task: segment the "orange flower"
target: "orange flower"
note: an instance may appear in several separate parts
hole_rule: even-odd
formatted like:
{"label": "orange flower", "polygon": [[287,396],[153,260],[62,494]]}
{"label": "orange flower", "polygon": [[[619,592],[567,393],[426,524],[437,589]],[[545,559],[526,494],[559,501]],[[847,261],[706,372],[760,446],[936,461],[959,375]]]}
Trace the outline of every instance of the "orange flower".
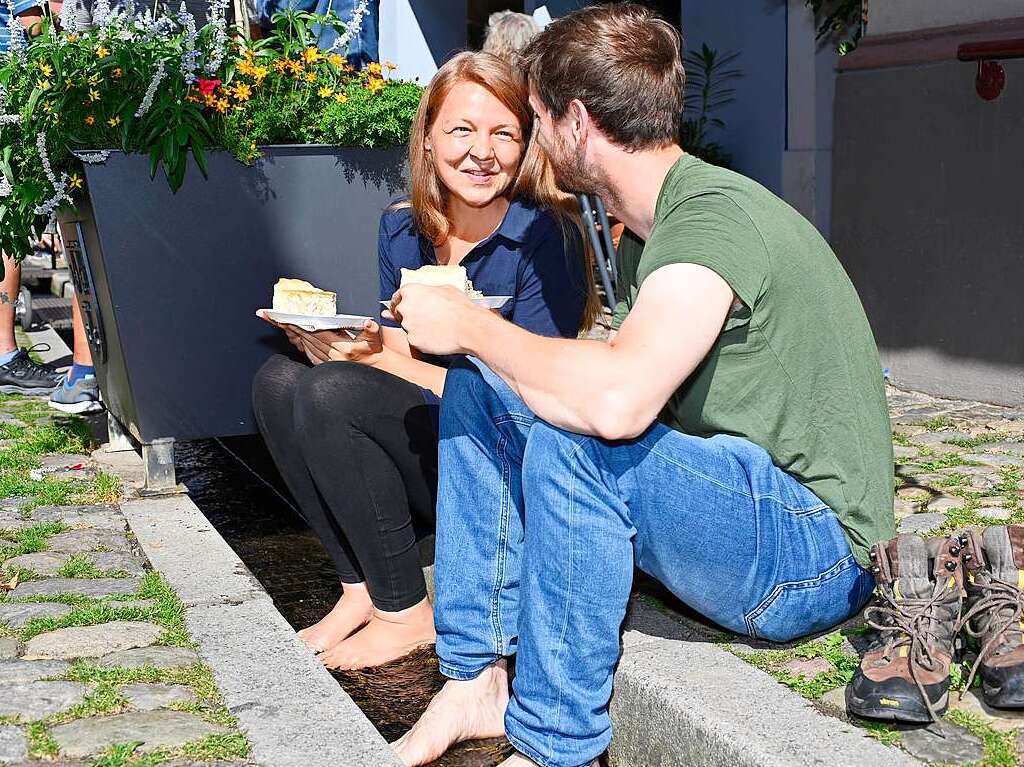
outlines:
{"label": "orange flower", "polygon": [[226,112],[230,106],[230,102],[224,98],[219,98],[221,99],[216,99],[215,108],[217,112],[222,113]]}
{"label": "orange flower", "polygon": [[101,59],[107,57],[110,52],[107,48],[101,46],[96,49],[96,56]]}
{"label": "orange flower", "polygon": [[303,70],[303,66],[299,61],[295,60],[287,60],[286,64],[289,70],[295,75],[300,74]]}
{"label": "orange flower", "polygon": [[85,118],[85,124],[90,126],[94,125],[95,121],[95,117],[92,115],[87,115]]}
{"label": "orange flower", "polygon": [[395,63],[388,61],[384,61],[384,65],[388,70],[389,72],[397,69],[397,65]]}
{"label": "orange flower", "polygon": [[328,62],[336,68],[341,69],[345,63],[345,59],[341,55],[336,53],[328,54]]}
{"label": "orange flower", "polygon": [[109,127],[114,128],[121,124],[122,120],[121,116],[115,116],[115,117],[108,119],[107,123]]}
{"label": "orange flower", "polygon": [[193,103],[200,103],[200,99],[194,94],[189,94],[186,98],[187,101]]}
{"label": "orange flower", "polygon": [[252,77],[257,85],[261,84],[266,77],[269,73],[268,67],[263,66],[255,67]]}
{"label": "orange flower", "polygon": [[325,86],[318,89],[318,95],[322,98],[328,98],[332,96],[334,92],[332,88]]}
{"label": "orange flower", "polygon": [[301,55],[303,61],[307,64],[312,64],[319,60],[321,55],[317,48],[313,47],[306,48]]}
{"label": "orange flower", "polygon": [[287,60],[282,59],[278,59],[273,61],[271,66],[275,72],[279,73],[283,73],[288,66]]}
{"label": "orange flower", "polygon": [[334,95],[334,99],[337,103],[342,104],[347,103],[349,99],[347,95],[342,93],[338,93]]}
{"label": "orange flower", "polygon": [[234,88],[234,94],[235,98],[241,101],[248,100],[251,96],[251,88],[249,85],[242,83],[237,83]]}
{"label": "orange flower", "polygon": [[204,94],[203,98],[204,104],[208,107],[212,107],[216,105],[217,99],[213,94]]}
{"label": "orange flower", "polygon": [[369,64],[367,68],[368,72],[372,75],[378,76],[382,74],[382,68],[380,63],[374,62]]}
{"label": "orange flower", "polygon": [[239,73],[246,76],[253,76],[256,68],[249,60],[243,60],[236,66]]}
{"label": "orange flower", "polygon": [[379,93],[384,87],[384,80],[377,78],[371,78],[367,83],[367,88],[373,93]]}
{"label": "orange flower", "polygon": [[122,77],[122,69],[120,68],[114,68],[111,73],[114,78],[118,79]]}
{"label": "orange flower", "polygon": [[311,83],[316,82],[317,78],[317,74],[313,71],[305,73],[305,80]]}

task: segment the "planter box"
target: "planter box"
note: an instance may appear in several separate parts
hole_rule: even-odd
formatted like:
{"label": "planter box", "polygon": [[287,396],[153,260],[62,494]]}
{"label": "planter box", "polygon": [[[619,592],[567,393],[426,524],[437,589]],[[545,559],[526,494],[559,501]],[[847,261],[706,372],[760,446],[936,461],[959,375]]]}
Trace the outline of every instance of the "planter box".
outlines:
{"label": "planter box", "polygon": [[378,150],[314,146],[274,146],[253,168],[242,165],[225,152],[210,154],[208,180],[191,166],[182,189],[172,194],[162,173],[150,179],[148,156],[112,153],[107,163],[86,166],[89,195],[76,211],[63,212],[60,222],[106,406],[124,429],[144,444],[165,439],[193,439],[256,433],[250,393],[254,373],[272,353],[291,349],[280,332],[253,316],[256,309],[270,306],[273,284],[282,276],[302,278],[338,293],[340,312],[379,316],[377,237],[379,214],[405,187],[404,149]]}

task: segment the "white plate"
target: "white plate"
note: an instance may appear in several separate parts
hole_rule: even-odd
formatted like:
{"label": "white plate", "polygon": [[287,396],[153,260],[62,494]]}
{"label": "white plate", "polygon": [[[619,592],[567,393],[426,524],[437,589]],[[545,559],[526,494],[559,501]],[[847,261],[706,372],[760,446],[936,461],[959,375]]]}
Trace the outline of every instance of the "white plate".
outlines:
{"label": "white plate", "polygon": [[293,325],[312,332],[323,330],[361,330],[365,321],[372,318],[363,316],[347,315],[341,314],[333,316],[316,316],[284,313],[270,309],[264,309],[266,316],[281,324]]}
{"label": "white plate", "polygon": [[[485,296],[481,297],[476,297],[469,299],[475,304],[490,309],[501,309],[512,297],[510,296]],[[386,308],[390,307],[390,301],[379,301]]]}

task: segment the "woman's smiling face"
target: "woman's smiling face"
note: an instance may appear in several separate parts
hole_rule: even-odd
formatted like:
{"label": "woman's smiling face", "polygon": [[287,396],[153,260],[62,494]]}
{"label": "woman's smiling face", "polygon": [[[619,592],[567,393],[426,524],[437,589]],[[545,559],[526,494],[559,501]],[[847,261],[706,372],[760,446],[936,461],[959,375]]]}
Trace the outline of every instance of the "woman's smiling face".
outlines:
{"label": "woman's smiling face", "polygon": [[460,82],[448,93],[426,137],[425,148],[430,153],[438,176],[450,193],[471,207],[485,207],[506,192],[517,172],[524,152],[523,128],[514,113],[487,89],[475,82]]}

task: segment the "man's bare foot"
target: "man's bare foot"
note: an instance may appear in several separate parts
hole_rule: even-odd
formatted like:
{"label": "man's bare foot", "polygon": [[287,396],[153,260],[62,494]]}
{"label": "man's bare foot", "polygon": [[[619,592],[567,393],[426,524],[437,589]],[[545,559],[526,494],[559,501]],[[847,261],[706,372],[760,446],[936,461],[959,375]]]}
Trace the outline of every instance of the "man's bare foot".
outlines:
{"label": "man's bare foot", "polygon": [[320,655],[320,659],[329,670],[346,670],[379,666],[402,657],[418,647],[435,643],[436,638],[432,608],[428,600],[424,599],[415,606],[399,612],[386,612],[374,609],[371,617],[365,626]]}
{"label": "man's bare foot", "polygon": [[504,715],[509,702],[508,679],[506,661],[502,659],[487,668],[472,681],[449,680],[431,702],[422,716],[406,734],[392,744],[393,749],[406,767],[415,767],[435,761],[454,744],[467,740],[500,737],[504,734]]}
{"label": "man's bare foot", "polygon": [[[497,766],[500,767],[538,767],[537,763],[522,754],[517,752]],[[589,767],[599,767],[599,760],[594,760]]]}
{"label": "man's bare foot", "polygon": [[374,610],[365,583],[358,584],[342,584],[343,593],[333,609],[317,623],[298,632],[299,637],[313,652],[320,653],[329,649],[348,637],[369,621]]}
{"label": "man's bare foot", "polygon": [[538,767],[537,763],[521,754],[517,752],[497,766],[500,767]]}

